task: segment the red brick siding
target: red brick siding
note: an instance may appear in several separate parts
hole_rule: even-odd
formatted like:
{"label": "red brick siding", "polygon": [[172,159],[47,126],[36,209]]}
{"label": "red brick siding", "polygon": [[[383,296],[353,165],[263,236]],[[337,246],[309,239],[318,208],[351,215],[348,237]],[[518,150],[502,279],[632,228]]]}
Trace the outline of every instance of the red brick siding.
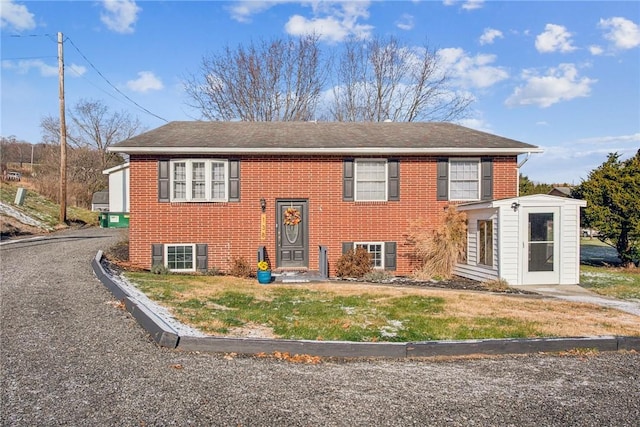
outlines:
{"label": "red brick siding", "polygon": [[[411,223],[419,218],[425,218],[435,224],[449,202],[436,200],[436,157],[400,157],[400,202],[343,202],[342,197],[343,157],[310,157],[291,159],[260,156],[247,156],[240,158],[240,202],[216,203],[158,203],[157,186],[158,158],[132,155],[130,159],[131,214],[130,219],[130,258],[133,264],[143,268],[151,268],[151,244],[184,243],[208,243],[208,266],[228,269],[231,258],[242,255],[253,264],[259,246],[264,245],[275,264],[275,199],[307,199],[309,208],[309,269],[318,269],[318,245],[327,246],[331,273],[341,252],[341,243],[348,241],[397,241],[397,275],[408,275],[412,270],[408,256],[409,248],[405,243],[406,233]],[[513,197],[517,194],[516,156],[494,157],[493,175],[494,179],[493,189],[495,198]],[[267,233],[265,242],[260,240],[260,198],[267,201]]]}

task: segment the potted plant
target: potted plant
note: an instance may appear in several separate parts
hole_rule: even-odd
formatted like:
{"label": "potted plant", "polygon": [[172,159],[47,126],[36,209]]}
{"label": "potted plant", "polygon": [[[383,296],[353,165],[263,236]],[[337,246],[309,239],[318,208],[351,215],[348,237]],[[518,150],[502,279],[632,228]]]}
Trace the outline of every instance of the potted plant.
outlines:
{"label": "potted plant", "polygon": [[262,284],[267,284],[271,282],[271,271],[269,267],[269,265],[267,261],[260,261],[257,265],[257,274],[258,282]]}

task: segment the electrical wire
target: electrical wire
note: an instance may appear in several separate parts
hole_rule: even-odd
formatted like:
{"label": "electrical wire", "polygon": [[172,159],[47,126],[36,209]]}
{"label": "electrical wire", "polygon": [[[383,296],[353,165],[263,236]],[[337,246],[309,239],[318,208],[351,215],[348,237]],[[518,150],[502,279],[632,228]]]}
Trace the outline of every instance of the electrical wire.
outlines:
{"label": "electrical wire", "polygon": [[141,110],[152,116],[164,121],[168,123],[168,120],[150,111],[139,104],[133,100],[128,96],[121,91],[106,78],[96,67],[80,50],[71,39],[67,36],[65,36],[65,41],[69,41],[71,44],[82,57],[101,78],[111,87],[118,93]]}

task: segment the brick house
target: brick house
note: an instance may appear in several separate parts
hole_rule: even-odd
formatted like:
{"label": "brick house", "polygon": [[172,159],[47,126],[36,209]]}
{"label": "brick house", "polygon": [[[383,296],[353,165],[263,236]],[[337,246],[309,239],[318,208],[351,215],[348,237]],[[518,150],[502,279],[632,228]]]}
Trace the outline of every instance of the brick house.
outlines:
{"label": "brick house", "polygon": [[371,253],[375,267],[408,276],[413,270],[405,237],[411,223],[420,218],[436,224],[445,207],[452,203],[479,202],[516,197],[518,190],[518,154],[541,152],[537,146],[447,123],[236,122],[173,122],[112,146],[110,151],[128,154],[130,166],[130,262],[146,269],[159,262],[176,271],[193,271],[214,268],[228,269],[232,257],[243,257],[252,263],[259,248],[264,247],[272,269],[322,270],[321,247],[328,261],[328,275],[334,275],[335,262],[346,249],[361,245]]}

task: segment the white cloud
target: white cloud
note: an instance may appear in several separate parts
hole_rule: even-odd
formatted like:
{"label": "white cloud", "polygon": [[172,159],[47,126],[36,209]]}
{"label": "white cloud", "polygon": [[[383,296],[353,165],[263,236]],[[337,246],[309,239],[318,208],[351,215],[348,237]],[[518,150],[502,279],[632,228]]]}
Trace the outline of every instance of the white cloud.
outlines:
{"label": "white cloud", "polygon": [[604,35],[604,38],[611,42],[616,49],[631,49],[640,46],[640,28],[633,21],[620,17],[616,17],[608,19],[601,19],[599,22],[598,27],[607,31]]}
{"label": "white cloud", "polygon": [[481,45],[489,44],[493,44],[496,38],[504,38],[503,34],[500,30],[490,28],[486,28],[483,33],[479,40]]}
{"label": "white cloud", "polygon": [[595,56],[601,55],[604,53],[604,49],[600,46],[596,45],[590,45],[589,48],[590,53]]}
{"label": "white cloud", "polygon": [[232,6],[227,7],[227,9],[230,13],[232,18],[233,19],[239,22],[246,23],[251,22],[251,16],[257,14],[261,13],[279,4],[290,2],[292,0],[277,0],[267,1],[245,0],[232,2]]}
{"label": "white cloud", "polygon": [[578,76],[578,70],[574,64],[561,64],[556,68],[550,68],[545,75],[540,75],[532,70],[524,70],[522,77],[526,81],[523,86],[517,87],[513,93],[504,103],[510,107],[528,105],[536,105],[542,108],[545,108],[562,101],[567,101],[579,97],[585,97],[590,96],[591,86],[597,82],[596,80]]}
{"label": "white cloud", "polygon": [[467,10],[474,10],[482,8],[484,5],[484,0],[468,0],[462,5],[462,9]]}
{"label": "white cloud", "polygon": [[564,53],[570,52],[576,49],[572,44],[571,35],[564,26],[552,24],[547,24],[545,27],[545,31],[537,36],[535,44],[537,50],[542,53],[558,52],[557,51]]}
{"label": "white cloud", "polygon": [[327,2],[313,3],[314,18],[309,19],[299,15],[293,15],[285,25],[285,29],[289,34],[297,36],[311,34],[317,34],[321,39],[333,42],[339,42],[351,36],[363,39],[369,38],[374,26],[359,23],[359,19],[368,19],[369,15],[368,9],[369,5],[369,1],[360,1],[358,2]]}
{"label": "white cloud", "polygon": [[0,28],[12,28],[17,31],[30,30],[35,28],[36,26],[33,14],[29,12],[26,6],[17,4],[10,0],[6,1],[4,0],[1,2],[0,13]]}
{"label": "white cloud", "polygon": [[404,13],[401,17],[396,23],[396,25],[399,29],[407,31],[413,29],[415,24],[414,22],[414,18],[411,14]]}
{"label": "white cloud", "polygon": [[[462,5],[461,8],[465,10],[473,10],[482,8],[484,5],[484,0],[464,0],[466,1],[462,1]],[[453,6],[460,2],[459,0],[443,0],[443,5],[446,6]]]}
{"label": "white cloud", "polygon": [[138,72],[138,78],[134,80],[129,80],[126,84],[129,89],[135,92],[145,93],[146,92],[156,90],[160,90],[164,88],[164,86],[162,82],[159,78],[155,76],[153,72],[147,71]]}
{"label": "white cloud", "polygon": [[605,136],[588,138],[584,138],[577,141],[578,143],[583,144],[608,144],[615,143],[619,144],[621,143],[626,144],[624,143],[636,144],[640,143],[640,133],[637,133],[629,135]]}
{"label": "white cloud", "polygon": [[489,65],[497,60],[495,55],[479,54],[473,57],[468,55],[462,48],[446,48],[438,51],[437,53],[441,65],[460,86],[468,88],[487,88],[509,77],[508,72],[502,67],[498,67]]}
{"label": "white cloud", "polygon": [[103,6],[105,10],[101,15],[101,21],[111,30],[120,33],[126,34],[134,32],[133,26],[138,18],[138,14],[142,9],[136,4],[135,0],[103,0]]}
{"label": "white cloud", "polygon": [[[7,60],[2,60],[2,68],[8,70],[13,70],[19,74],[28,74],[32,69],[36,69],[43,77],[57,76],[59,71],[58,65],[50,65],[39,59],[31,59],[29,60],[21,60],[17,61]],[[75,77],[81,76],[86,72],[86,68],[82,66],[74,64],[66,64],[64,70],[71,71],[70,76]]]}

